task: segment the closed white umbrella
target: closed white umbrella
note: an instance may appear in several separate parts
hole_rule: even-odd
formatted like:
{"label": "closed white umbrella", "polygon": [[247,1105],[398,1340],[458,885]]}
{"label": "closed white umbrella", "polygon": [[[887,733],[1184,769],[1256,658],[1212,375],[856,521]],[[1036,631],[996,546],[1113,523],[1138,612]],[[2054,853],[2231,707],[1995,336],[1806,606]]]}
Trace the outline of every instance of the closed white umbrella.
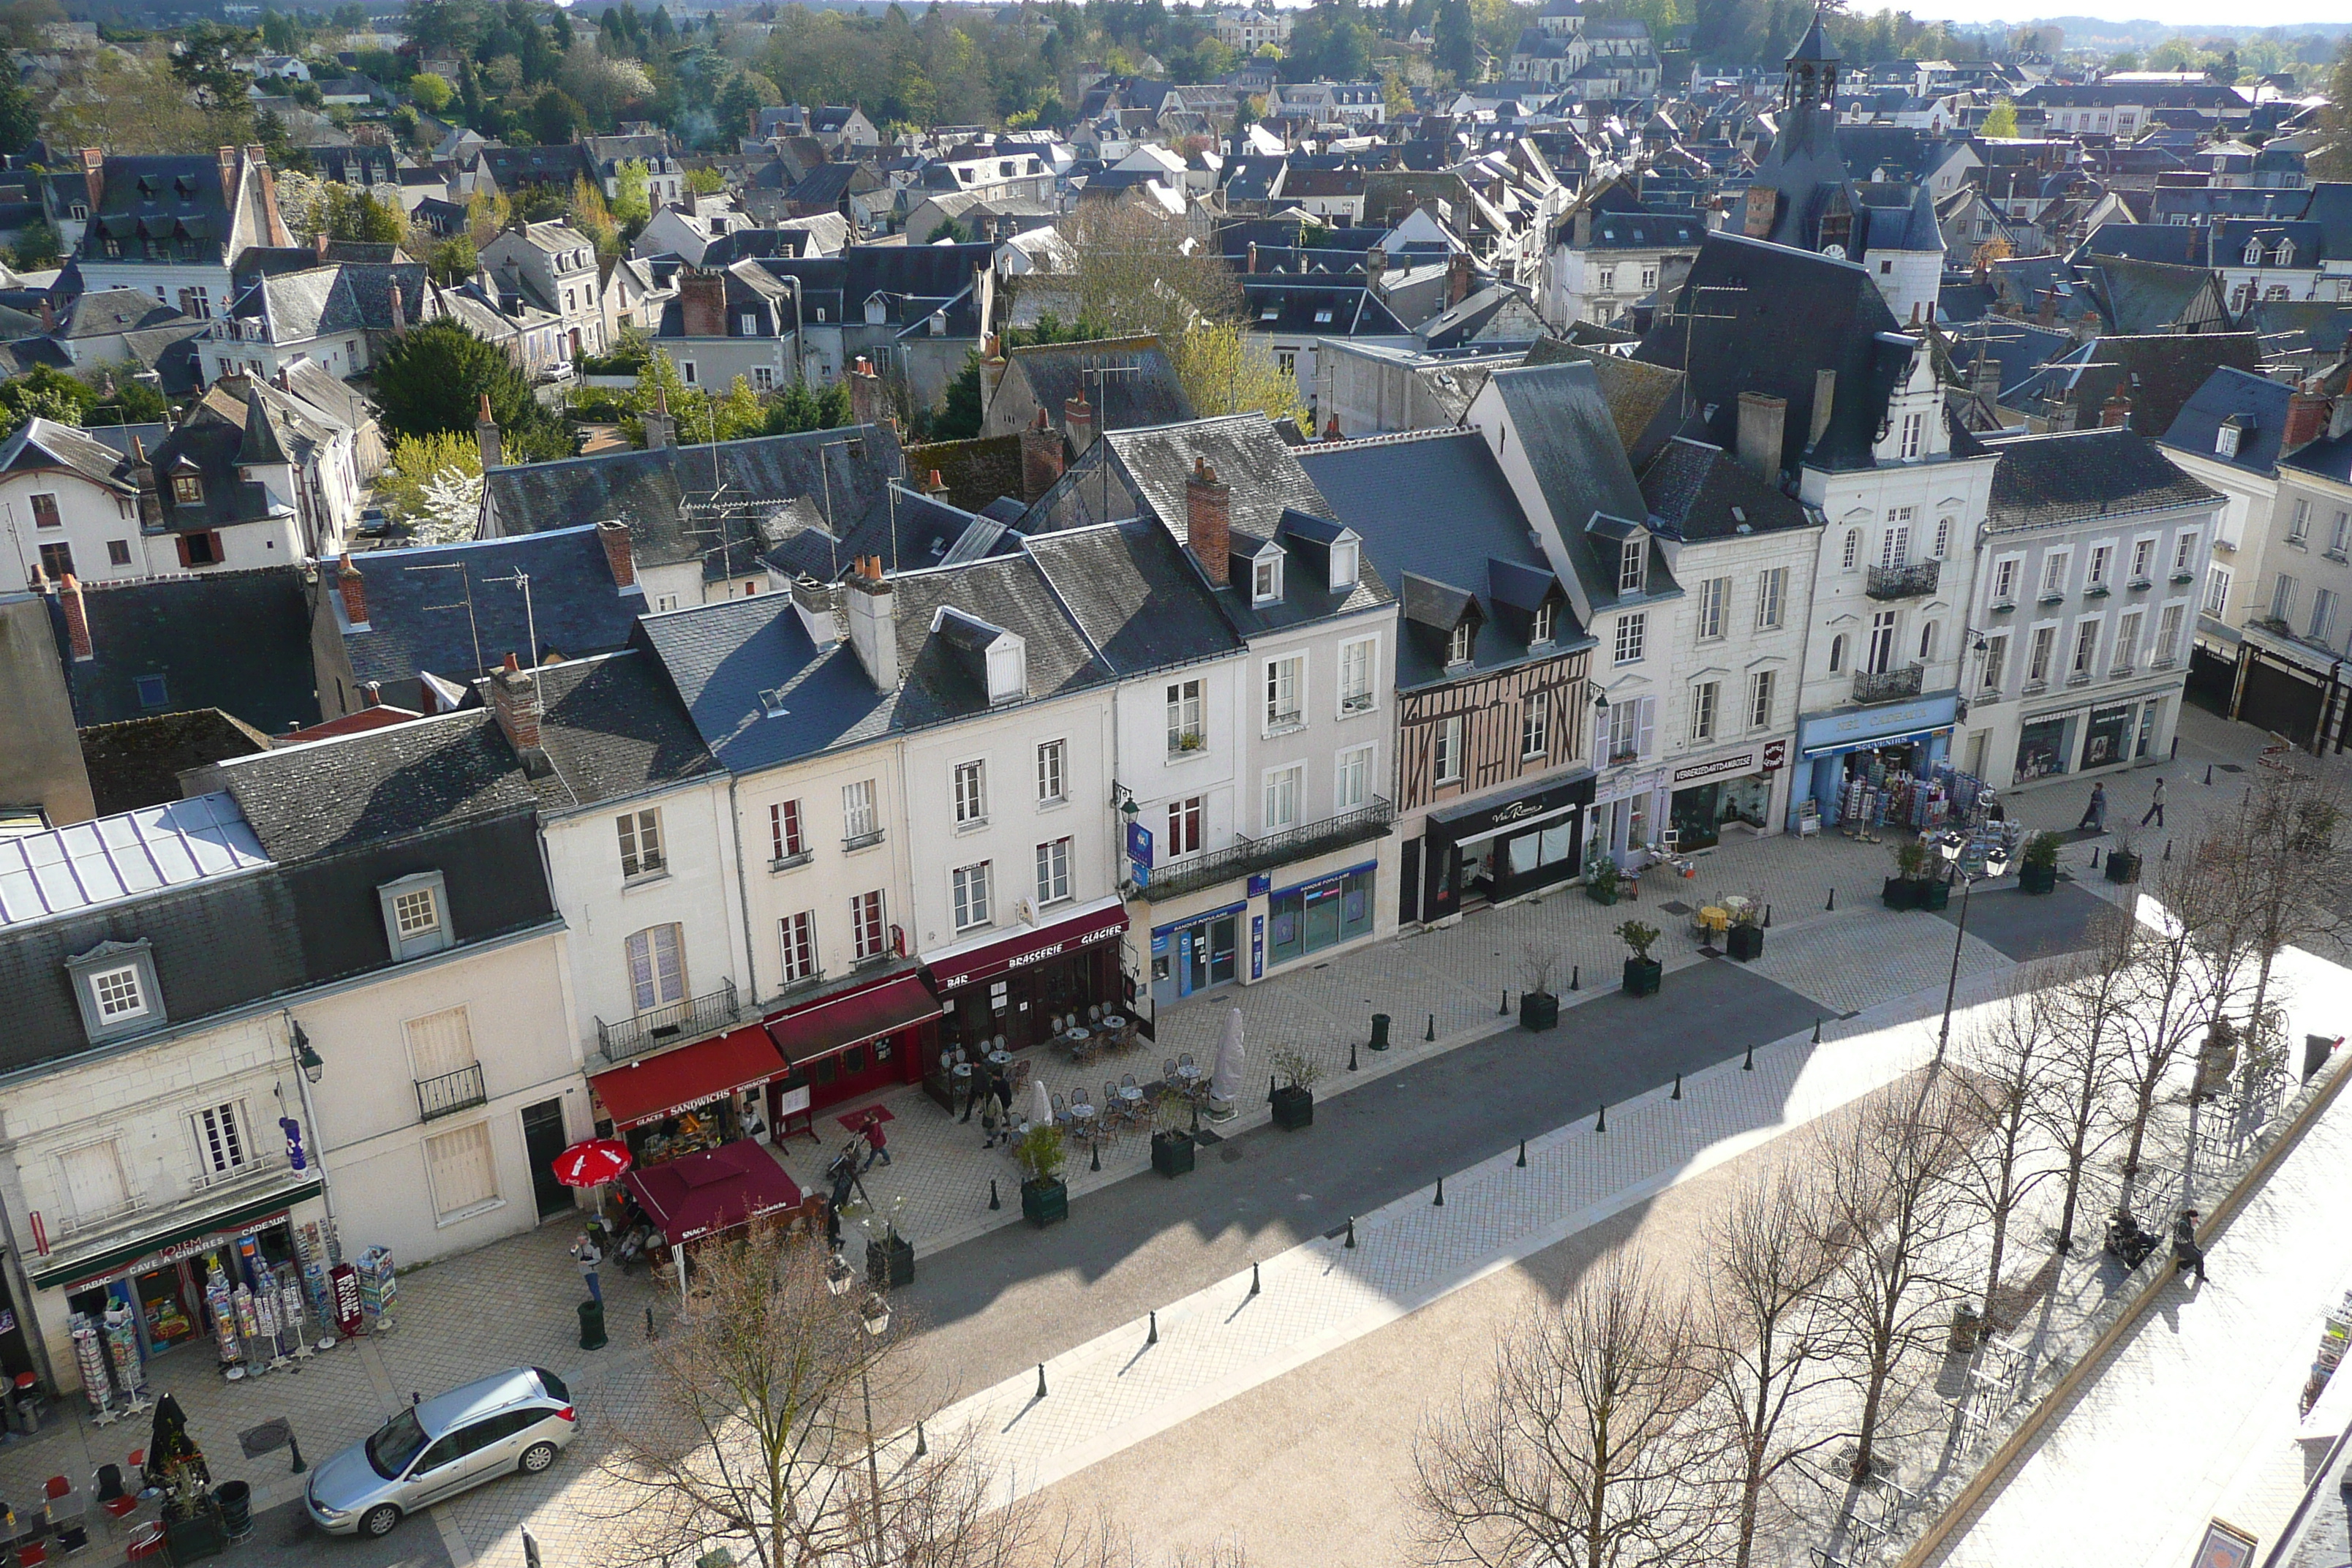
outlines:
{"label": "closed white umbrella", "polygon": [[1230,1105],[1235,1101],[1240,1092],[1245,1064],[1245,1055],[1243,1039],[1243,1017],[1237,1005],[1230,1008],[1223,1028],[1213,1072],[1211,1092],[1213,1099]]}
{"label": "closed white umbrella", "polygon": [[1047,1087],[1041,1079],[1033,1079],[1028,1119],[1032,1125],[1051,1125],[1054,1121],[1052,1102]]}

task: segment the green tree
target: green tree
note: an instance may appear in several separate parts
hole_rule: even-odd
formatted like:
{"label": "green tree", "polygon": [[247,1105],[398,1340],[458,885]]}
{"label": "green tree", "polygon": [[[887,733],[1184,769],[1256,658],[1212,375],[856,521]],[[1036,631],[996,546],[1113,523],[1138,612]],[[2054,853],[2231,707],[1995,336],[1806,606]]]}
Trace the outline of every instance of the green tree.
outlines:
{"label": "green tree", "polygon": [[215,110],[245,105],[249,79],[239,63],[256,52],[256,35],[249,30],[205,21],[187,26],[172,52],[171,69],[173,76],[202,107]]}
{"label": "green tree", "polygon": [[640,160],[625,160],[617,165],[615,173],[616,194],[610,201],[610,213],[628,238],[651,217],[648,166]]}
{"label": "green tree", "polygon": [[447,107],[455,96],[455,89],[446,78],[432,72],[421,72],[408,79],[407,89],[412,101],[424,111],[437,115]]}
{"label": "green tree", "polygon": [[141,366],[128,360],[105,373],[113,384],[110,394],[93,390],[82,421],[89,426],[160,422],[167,416],[168,403],[161,390],[148,380],[140,379]]}
{"label": "green tree", "polygon": [[261,16],[259,31],[264,47],[273,54],[292,55],[299,48],[301,30],[294,20],[270,8],[265,8]]}
{"label": "green tree", "polygon": [[1982,134],[1990,138],[2015,138],[2019,133],[2019,125],[2014,105],[2008,97],[1998,98],[1988,112],[1981,128]]}
{"label": "green tree", "polygon": [[39,270],[59,265],[62,259],[60,237],[56,229],[43,220],[36,219],[20,231],[16,242],[10,249],[10,265],[21,271]]}
{"label": "green tree", "polygon": [[439,432],[473,433],[481,399],[487,395],[509,457],[531,461],[571,456],[572,444],[557,418],[537,400],[529,380],[502,350],[451,319],[442,318],[420,323],[392,342],[376,365],[375,392],[387,426],[395,435],[425,436]]}
{"label": "green tree", "polygon": [[12,434],[35,416],[77,426],[84,423],[85,412],[94,395],[89,387],[48,365],[39,365],[27,374],[0,384],[0,438]]}
{"label": "green tree", "polygon": [[719,170],[710,167],[698,167],[688,171],[686,177],[686,187],[691,193],[697,195],[716,195],[727,189],[726,178]]}
{"label": "green tree", "polygon": [[479,269],[478,253],[470,235],[461,234],[433,246],[428,257],[428,265],[435,279],[446,286],[454,286],[471,279]]}
{"label": "green tree", "polygon": [[580,106],[557,88],[548,87],[541,90],[532,103],[530,123],[532,132],[542,145],[560,145],[570,142],[582,124],[583,116]]}
{"label": "green tree", "polygon": [[30,95],[12,77],[0,81],[0,153],[18,154],[27,150],[40,130],[38,110]]}
{"label": "green tree", "polygon": [[1433,58],[1439,69],[1451,73],[1458,82],[1468,83],[1477,79],[1476,37],[1469,0],[1444,0],[1437,15],[1433,37]]}
{"label": "green tree", "polygon": [[2329,101],[2321,110],[2322,127],[2327,137],[2326,145],[2308,156],[2308,173],[2313,179],[2336,181],[2352,179],[2352,36],[2342,42],[2328,79],[2326,92]]}

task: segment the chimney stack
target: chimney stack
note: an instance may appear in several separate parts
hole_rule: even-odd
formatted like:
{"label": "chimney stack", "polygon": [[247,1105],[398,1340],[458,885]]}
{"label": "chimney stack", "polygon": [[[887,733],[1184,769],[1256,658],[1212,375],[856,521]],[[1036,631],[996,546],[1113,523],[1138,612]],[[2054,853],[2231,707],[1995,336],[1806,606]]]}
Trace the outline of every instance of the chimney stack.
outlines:
{"label": "chimney stack", "polygon": [[1447,267],[1446,300],[1448,310],[1460,304],[1468,297],[1471,290],[1473,261],[1469,255],[1465,252],[1450,255]]}
{"label": "chimney stack", "polygon": [[353,564],[348,551],[340,558],[337,573],[337,586],[349,625],[353,630],[365,629],[370,625],[362,574]]}
{"label": "chimney stack", "polygon": [[331,242],[331,235],[323,226],[315,235],[313,244],[316,256],[320,260],[324,261],[328,255]]}
{"label": "chimney stack", "polygon": [[682,335],[690,338],[726,338],[725,274],[718,270],[688,267],[680,268],[676,276]]}
{"label": "chimney stack", "polygon": [[882,385],[871,361],[861,354],[854,360],[849,378],[853,424],[870,425],[880,423],[887,409]]}
{"label": "chimney stack", "polygon": [[1365,253],[1364,266],[1366,287],[1377,292],[1383,282],[1386,265],[1385,250],[1379,246],[1374,246]]}
{"label": "chimney stack", "polygon": [[1230,570],[1230,487],[1219,481],[1214,470],[1203,458],[1196,458],[1195,469],[1186,479],[1187,544],[1211,583],[1221,587],[1228,584]]}
{"label": "chimney stack", "polygon": [[845,585],[851,647],[879,692],[896,690],[899,678],[895,625],[894,590],[884,577],[880,557],[867,557],[856,563]]}
{"label": "chimney stack", "polygon": [[2326,398],[2298,390],[2290,394],[2282,436],[2282,454],[2289,452],[2320,437],[2329,422],[2330,405]]}
{"label": "chimney stack", "polygon": [[520,668],[517,656],[509,651],[504,658],[502,668],[492,674],[489,682],[494,715],[503,733],[521,759],[526,773],[537,777],[549,767],[541,742],[539,700],[533,675]]}
{"label": "chimney stack", "polygon": [[597,523],[598,536],[617,591],[625,593],[635,591],[642,594],[634,564],[632,534],[625,522],[608,520]]}
{"label": "chimney stack", "polygon": [[359,688],[362,708],[372,708],[381,704],[381,683],[372,680],[362,683]]}
{"label": "chimney stack", "polygon": [[996,333],[992,332],[984,336],[980,371],[982,412],[984,419],[1007,369],[1007,363],[1001,339]]}
{"label": "chimney stack", "polygon": [[928,499],[936,502],[948,503],[949,489],[945,483],[940,470],[934,468],[929,471],[921,487],[921,493]]}
{"label": "chimney stack", "polygon": [[641,417],[646,450],[659,449],[672,445],[674,437],[674,420],[667,410],[666,390],[656,386],[656,410]]}
{"label": "chimney stack", "polygon": [[61,604],[67,626],[71,656],[76,663],[94,659],[94,646],[80,584],[75,574],[68,574],[63,577]]}
{"label": "chimney stack", "polygon": [[1066,400],[1064,407],[1065,427],[1073,457],[1083,457],[1094,442],[1096,428],[1094,412],[1081,393]]}
{"label": "chimney stack", "polygon": [[2127,395],[2119,389],[2107,398],[2102,406],[2100,423],[2101,428],[2127,428],[2132,404]]}
{"label": "chimney stack", "polygon": [[1061,478],[1064,468],[1065,449],[1061,433],[1053,426],[1045,409],[1038,408],[1030,426],[1019,435],[1022,458],[1022,492],[1024,500],[1034,502]]}
{"label": "chimney stack", "polygon": [[79,149],[79,159],[84,179],[89,209],[94,218],[100,211],[104,187],[104,153],[95,148]]}
{"label": "chimney stack", "polygon": [[499,429],[491,410],[487,393],[479,395],[477,430],[481,463],[485,472],[501,464],[501,444]]}
{"label": "chimney stack", "polygon": [[1786,402],[1783,398],[1753,392],[1742,392],[1738,399],[1737,457],[1741,465],[1763,482],[1777,487],[1782,458]]}
{"label": "chimney stack", "polygon": [[389,298],[390,314],[390,332],[395,337],[404,335],[406,326],[406,321],[403,291],[399,284],[395,282],[391,286]]}

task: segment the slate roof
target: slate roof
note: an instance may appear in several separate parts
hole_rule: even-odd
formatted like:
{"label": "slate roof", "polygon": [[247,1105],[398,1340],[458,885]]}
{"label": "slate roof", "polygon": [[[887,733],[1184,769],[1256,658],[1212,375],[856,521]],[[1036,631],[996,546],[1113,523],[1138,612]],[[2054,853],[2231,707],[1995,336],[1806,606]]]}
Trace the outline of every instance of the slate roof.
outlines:
{"label": "slate roof", "polygon": [[[1007,352],[1006,380],[1017,374],[1026,381],[1036,405],[1050,411],[1057,426],[1066,401],[1083,393],[1089,403],[1098,400],[1102,405],[1096,415],[1097,428],[1123,429],[1189,421],[1196,416],[1169,356],[1155,336],[1146,336],[1072,343],[1024,345]],[[1091,372],[1107,367],[1131,367],[1135,373],[1107,375],[1097,381]]]}
{"label": "slate roof", "polygon": [[35,416],[0,444],[0,472],[21,472],[62,467],[123,497],[134,496],[137,487],[122,472],[123,458],[114,449],[79,428]]}
{"label": "slate roof", "polygon": [[1641,474],[1642,489],[1654,519],[1688,543],[1725,540],[1811,525],[1812,520],[1801,503],[1764,482],[1722,448],[1687,438],[1676,438]]}
{"label": "slate roof", "polygon": [[1538,339],[1525,357],[1525,364],[1539,365],[1560,363],[1590,363],[1630,461],[1638,468],[1663,447],[1681,424],[1681,371],[1666,366],[1651,364],[1555,339]]}
{"label": "slate roof", "polygon": [[2110,331],[2127,335],[2166,332],[2183,321],[2200,294],[2218,289],[2213,274],[2200,267],[2179,267],[2118,258],[2094,258],[2082,268],[2084,284],[2096,302],[2101,315]]}
{"label": "slate roof", "polygon": [[[808,636],[789,594],[761,595],[646,616],[635,641],[656,658],[707,748],[728,771],[740,774],[886,736],[896,694],[878,694],[846,641],[818,645]],[[763,693],[779,692],[781,710],[772,713]]]}
{"label": "slate roof", "polygon": [[[2162,444],[2255,474],[2270,474],[2278,461],[2292,385],[2234,367],[2216,369],[2180,408],[2161,437]],[[2240,433],[2235,457],[2222,457],[2217,449],[2217,438],[2223,420],[2236,417]]]}
{"label": "slate roof", "polygon": [[192,320],[142,290],[125,287],[90,290],[75,299],[51,335],[68,341],[110,336],[184,323]]}
{"label": "slate roof", "polygon": [[[1571,362],[1497,371],[1489,381],[1501,398],[1572,565],[1595,608],[1612,606],[1618,602],[1614,564],[1601,562],[1585,530],[1597,514],[1639,525],[1645,524],[1649,509],[1625,456],[1592,365]],[[1648,598],[1676,591],[1661,560],[1654,556]]]}
{"label": "slate roof", "polygon": [[984,712],[991,709],[984,673],[977,659],[962,657],[952,625],[933,627],[939,610],[950,608],[1023,637],[1026,646],[1028,701],[1048,700],[1115,679],[1063,608],[1036,561],[1024,555],[993,558],[958,567],[907,574],[892,578],[901,685],[892,720],[895,730],[914,730]]}
{"label": "slate roof", "polygon": [[[355,679],[381,683],[385,702],[416,708],[420,675],[425,671],[461,683],[499,665],[509,651],[530,665],[610,651],[625,647],[646,602],[643,592],[620,593],[593,523],[506,538],[363,552],[352,560],[362,581],[369,629],[343,634]],[[530,603],[511,580],[518,572],[530,578]]]}
{"label": "slate roof", "polygon": [[2305,444],[2280,462],[2280,467],[2326,479],[2338,485],[2352,484],[2352,432],[2333,437],[2323,437]]}
{"label": "slate roof", "polygon": [[1244,646],[1219,614],[1209,586],[1166,530],[1151,521],[1138,520],[1045,533],[1027,542],[1026,550],[1069,611],[1092,649],[1117,674],[1123,677],[1241,652]]}
{"label": "slate roof", "polygon": [[[224,185],[218,156],[209,152],[190,154],[108,155],[103,163],[103,188],[77,251],[95,260],[103,257],[106,238],[112,236],[126,256],[138,256],[146,241],[187,247],[198,265],[221,266],[247,245],[269,238],[258,229],[258,210],[239,211],[239,190]],[[233,162],[233,171],[243,171],[241,156]],[[247,198],[247,205],[257,210],[257,199]]]}
{"label": "slate roof", "polygon": [[2225,366],[2255,373],[2260,364],[2260,340],[2252,332],[2210,332],[2101,337],[2040,371],[2016,389],[2021,400],[2047,396],[2074,405],[2078,427],[2096,421],[2106,400],[2119,390],[2131,398],[2130,427],[2151,435],[2168,430],[2182,407],[2215,370]]}
{"label": "slate roof", "polygon": [[2206,262],[2206,241],[2209,230],[2203,226],[2111,222],[2103,224],[2087,237],[2074,259],[2089,256],[2118,257],[2176,266],[2204,266]]}
{"label": "slate roof", "polygon": [[1987,441],[1995,457],[1989,523],[1995,531],[2048,526],[2086,518],[2129,514],[2221,499],[2220,494],[2167,460],[2152,439],[2126,428],[2110,427]]}
{"label": "slate roof", "polygon": [[1317,279],[1312,274],[1306,278],[1256,274],[1238,279],[1244,297],[1244,324],[1248,331],[1291,335],[1354,337],[1406,335],[1407,329],[1370,288]]}
{"label": "slate roof", "polygon": [[541,746],[551,765],[546,775],[528,781],[545,814],[560,815],[722,772],[650,651],[625,650],[618,653],[543,666],[538,672]]}
{"label": "slate roof", "polygon": [[80,731],[80,751],[99,816],[105,816],[179,799],[183,795],[178,777],[184,771],[231,757],[269,750],[271,739],[228,714],[209,708],[90,727]]}
{"label": "slate roof", "polygon": [[[299,566],[290,565],[83,587],[94,655],[89,660],[73,660],[61,611],[52,607],[59,656],[66,668],[77,725],[83,727],[145,717],[160,710],[141,701],[137,682],[142,675],[164,678],[166,712],[217,707],[268,735],[320,721],[321,711],[311,641],[312,613]],[[218,635],[224,626],[238,629],[235,637]]]}
{"label": "slate roof", "polygon": [[416,322],[428,283],[428,269],[420,263],[341,264],[263,277],[239,296],[228,313],[235,318],[263,321],[274,342],[285,344],[325,334],[366,330],[389,331],[393,325],[389,297],[395,285],[401,290],[406,321]]}

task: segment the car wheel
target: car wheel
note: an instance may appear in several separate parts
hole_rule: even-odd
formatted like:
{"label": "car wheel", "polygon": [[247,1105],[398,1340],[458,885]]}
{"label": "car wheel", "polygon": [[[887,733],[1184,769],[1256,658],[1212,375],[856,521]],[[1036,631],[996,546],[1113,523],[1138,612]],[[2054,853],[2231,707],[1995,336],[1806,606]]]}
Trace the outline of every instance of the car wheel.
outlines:
{"label": "car wheel", "polygon": [[360,1526],[360,1532],[371,1538],[379,1538],[387,1534],[400,1522],[403,1517],[402,1511],[395,1504],[384,1503],[369,1510],[362,1517]]}
{"label": "car wheel", "polygon": [[540,1442],[527,1448],[520,1457],[519,1467],[521,1473],[532,1475],[542,1473],[551,1466],[556,1458],[558,1450],[552,1443]]}

